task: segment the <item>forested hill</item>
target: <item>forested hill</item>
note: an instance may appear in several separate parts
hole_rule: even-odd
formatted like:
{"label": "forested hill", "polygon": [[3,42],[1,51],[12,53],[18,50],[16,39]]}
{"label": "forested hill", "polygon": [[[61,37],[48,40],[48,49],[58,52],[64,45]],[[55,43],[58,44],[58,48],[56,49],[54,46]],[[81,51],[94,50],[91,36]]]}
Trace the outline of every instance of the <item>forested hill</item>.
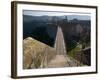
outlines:
{"label": "forested hill", "polygon": [[[42,42],[51,46],[55,46],[54,45],[55,40],[57,29],[58,24],[62,29],[65,41],[65,42],[67,45],[70,44],[75,44],[80,41],[83,42],[81,41],[88,43],[90,43],[90,39],[91,25],[91,21],[89,20],[81,20],[74,18],[76,19],[68,20],[68,18],[69,16],[46,16],[48,15],[40,16],[35,16],[23,15],[23,39],[24,39],[30,36]],[[70,45],[68,46],[70,47]],[[70,48],[68,49],[70,50]],[[84,41],[85,40],[87,41]]]}

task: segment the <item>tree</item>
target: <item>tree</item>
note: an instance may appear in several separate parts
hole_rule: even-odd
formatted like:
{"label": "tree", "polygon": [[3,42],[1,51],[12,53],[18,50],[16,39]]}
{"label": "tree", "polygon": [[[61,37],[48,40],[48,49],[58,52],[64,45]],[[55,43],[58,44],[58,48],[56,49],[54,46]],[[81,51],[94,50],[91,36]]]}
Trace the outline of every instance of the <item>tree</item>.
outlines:
{"label": "tree", "polygon": [[50,37],[47,32],[46,29],[46,27],[44,27],[40,26],[42,27],[38,27],[33,30],[31,36],[32,37],[42,42],[51,46],[53,46],[53,39],[51,38]]}

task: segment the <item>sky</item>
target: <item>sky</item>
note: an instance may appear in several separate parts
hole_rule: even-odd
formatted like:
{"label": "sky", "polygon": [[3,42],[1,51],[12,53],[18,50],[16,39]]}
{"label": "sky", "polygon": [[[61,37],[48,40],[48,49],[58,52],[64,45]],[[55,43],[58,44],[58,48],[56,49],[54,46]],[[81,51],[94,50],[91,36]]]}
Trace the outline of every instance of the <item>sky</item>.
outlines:
{"label": "sky", "polygon": [[79,13],[73,12],[75,13],[69,12],[58,12],[54,11],[56,12],[52,11],[43,11],[29,10],[23,10],[23,14],[25,15],[36,16],[67,16],[68,20],[71,20],[75,18],[81,20],[90,20],[91,18],[89,13]]}

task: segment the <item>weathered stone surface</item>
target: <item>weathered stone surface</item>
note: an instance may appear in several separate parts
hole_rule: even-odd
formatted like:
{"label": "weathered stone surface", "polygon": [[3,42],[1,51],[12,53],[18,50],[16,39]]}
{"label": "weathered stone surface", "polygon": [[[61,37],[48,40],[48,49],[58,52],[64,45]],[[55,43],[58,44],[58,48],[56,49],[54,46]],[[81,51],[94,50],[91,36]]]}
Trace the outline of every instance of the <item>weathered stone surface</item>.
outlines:
{"label": "weathered stone surface", "polygon": [[30,37],[29,37],[23,40],[23,49],[24,47],[23,52],[23,56],[24,54],[23,61],[23,67],[24,69],[33,68],[38,68],[42,66],[43,67],[47,66],[46,65],[50,60],[51,59],[55,56],[53,55],[56,55],[56,52],[54,48],[50,47],[49,46],[45,44]]}
{"label": "weathered stone surface", "polygon": [[[36,57],[37,58],[40,54],[42,57],[43,53],[43,52],[46,46],[38,41],[30,37],[29,37],[23,40],[23,49],[24,47],[23,52],[24,57],[23,60],[24,67],[23,65],[24,69],[25,69],[33,67],[31,66],[33,62],[33,59],[34,61]],[[37,64],[38,64],[38,63],[37,62]]]}

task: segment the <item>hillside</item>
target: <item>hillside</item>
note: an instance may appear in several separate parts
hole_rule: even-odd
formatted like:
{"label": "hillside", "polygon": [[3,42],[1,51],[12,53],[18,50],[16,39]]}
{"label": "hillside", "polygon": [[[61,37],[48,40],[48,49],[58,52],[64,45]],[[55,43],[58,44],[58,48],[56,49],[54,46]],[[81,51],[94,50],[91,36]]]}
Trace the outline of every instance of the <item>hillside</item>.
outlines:
{"label": "hillside", "polygon": [[[39,68],[45,66],[46,63],[50,61],[48,60],[51,60],[54,56],[56,53],[55,54],[55,49],[51,47],[50,47],[47,45],[43,43],[41,43],[41,42],[34,39],[30,37],[29,37],[23,40],[23,52],[24,50],[23,55],[24,55],[23,60],[24,65],[23,66],[24,69]],[[49,55],[47,55],[48,52]]]}

